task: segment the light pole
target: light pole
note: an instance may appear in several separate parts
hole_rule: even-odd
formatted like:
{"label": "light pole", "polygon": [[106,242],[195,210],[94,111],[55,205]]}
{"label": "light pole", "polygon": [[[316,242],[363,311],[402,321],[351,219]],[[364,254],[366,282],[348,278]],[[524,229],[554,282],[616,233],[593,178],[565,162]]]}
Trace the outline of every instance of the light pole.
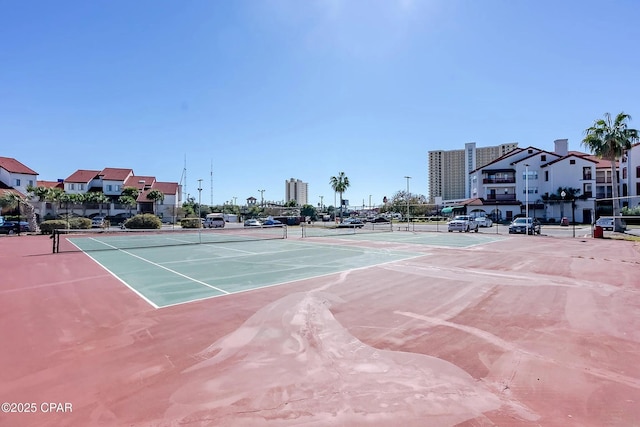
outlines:
{"label": "light pole", "polygon": [[198,179],[198,189],[197,189],[199,193],[198,204],[198,217],[200,221],[200,228],[202,223],[201,212],[201,197],[202,185],[201,185],[203,180],[202,179]]}
{"label": "light pole", "polygon": [[406,176],[404,177],[407,181],[407,196],[406,194],[407,200],[407,231],[409,230],[409,226],[410,214],[409,210],[410,204],[409,182],[409,181],[411,178],[410,176]]}
{"label": "light pole", "polygon": [[320,197],[320,211],[322,212],[324,211],[323,206],[323,197],[322,195],[318,197]]}
{"label": "light pole", "polygon": [[202,226],[201,207],[201,203],[202,179],[198,179],[198,191],[199,195],[198,202],[198,233],[199,241],[201,244],[201,232]]}
{"label": "light pole", "polygon": [[264,207],[264,195],[263,197],[265,190],[263,189],[259,190],[258,190],[261,194],[261,207]]}
{"label": "light pole", "polygon": [[528,169],[529,165],[525,163],[525,217],[528,218],[529,216],[529,205],[528,201],[529,189],[528,187],[529,173]]}
{"label": "light pole", "polygon": [[369,210],[371,210],[372,209],[372,205],[371,201],[372,195],[369,195]]}

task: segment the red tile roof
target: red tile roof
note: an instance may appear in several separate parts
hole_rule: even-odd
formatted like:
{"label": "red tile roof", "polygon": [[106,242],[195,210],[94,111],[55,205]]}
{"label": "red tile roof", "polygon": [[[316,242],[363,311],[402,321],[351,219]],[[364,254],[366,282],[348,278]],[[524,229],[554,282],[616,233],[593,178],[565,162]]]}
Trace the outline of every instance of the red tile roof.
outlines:
{"label": "red tile roof", "polygon": [[98,176],[97,175],[101,172],[100,171],[92,170],[78,170],[64,180],[66,182],[77,183],[88,183]]}
{"label": "red tile roof", "polygon": [[29,168],[20,162],[13,158],[4,157],[0,157],[0,167],[12,173],[26,174],[31,175],[38,175],[38,173]]}
{"label": "red tile roof", "polygon": [[153,186],[152,185],[152,189],[156,189],[164,193],[164,194],[175,195],[178,193],[179,184],[178,183],[170,182],[155,182]]}
{"label": "red tile roof", "polygon": [[12,193],[17,195],[21,197],[25,197],[25,195],[18,191],[13,188],[6,185],[2,182],[0,180],[0,197],[4,196],[4,195]]}
{"label": "red tile roof", "polygon": [[131,175],[133,175],[133,169],[117,168],[105,168],[99,173],[103,178],[105,180],[120,181],[124,181]]}
{"label": "red tile roof", "polygon": [[135,176],[135,175],[127,178],[124,183],[124,187],[134,187],[139,189],[143,189],[147,186],[150,186],[154,184],[157,178],[150,176]]}
{"label": "red tile roof", "polygon": [[63,182],[53,181],[39,181],[41,180],[36,181],[36,187],[56,188],[64,189],[64,187]]}

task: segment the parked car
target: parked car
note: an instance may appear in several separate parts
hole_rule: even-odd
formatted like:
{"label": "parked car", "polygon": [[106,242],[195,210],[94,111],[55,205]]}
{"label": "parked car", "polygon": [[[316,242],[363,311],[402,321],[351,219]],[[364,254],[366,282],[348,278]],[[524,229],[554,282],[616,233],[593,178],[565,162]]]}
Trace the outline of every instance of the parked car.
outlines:
{"label": "parked car", "polygon": [[516,219],[509,225],[509,234],[519,234],[517,233],[533,235],[541,233],[541,224],[537,219],[529,217],[521,217]]}
{"label": "parked car", "polygon": [[481,216],[483,217],[476,217],[474,221],[478,224],[479,227],[490,227],[493,225],[493,221],[489,218],[485,216]]}
{"label": "parked car", "polygon": [[210,228],[224,228],[225,226],[225,221],[223,217],[219,216],[214,216],[216,217],[208,217],[204,220],[203,225],[203,227]]}
{"label": "parked car", "polygon": [[283,226],[282,222],[279,222],[281,221],[269,218],[263,222],[264,227],[265,226],[275,226],[279,227]]}
{"label": "parked car", "polygon": [[469,232],[473,230],[474,232],[478,232],[479,226],[477,222],[471,217],[467,215],[456,215],[448,224],[448,232],[458,231],[459,232]]}
{"label": "parked car", "polygon": [[[4,221],[0,227],[0,234],[15,234],[18,230],[18,222],[14,221]],[[19,232],[27,232],[31,231],[28,222],[20,221],[19,224]]]}
{"label": "parked car", "polygon": [[360,219],[356,218],[347,218],[341,223],[336,226],[339,228],[360,228],[364,227],[364,224]]}
{"label": "parked car", "polygon": [[97,216],[92,218],[91,225],[92,228],[104,228],[106,225],[106,219],[103,217]]}
{"label": "parked car", "polygon": [[[596,226],[600,226],[601,227],[605,230],[613,231],[614,229],[614,218],[612,217],[599,217],[595,224]],[[627,229],[626,228],[626,224],[625,221],[621,220],[621,225],[623,230]]]}
{"label": "parked car", "polygon": [[248,219],[244,222],[244,226],[247,227],[258,227],[262,226],[262,224],[259,220],[255,219]]}
{"label": "parked car", "polygon": [[370,222],[375,223],[387,223],[391,222],[389,219],[383,216],[376,216],[370,220]]}

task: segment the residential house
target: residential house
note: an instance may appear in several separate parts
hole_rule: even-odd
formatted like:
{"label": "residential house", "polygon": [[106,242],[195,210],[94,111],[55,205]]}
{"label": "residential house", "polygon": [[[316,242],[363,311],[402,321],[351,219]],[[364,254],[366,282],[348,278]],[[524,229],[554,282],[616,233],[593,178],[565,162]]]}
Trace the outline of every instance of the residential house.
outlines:
{"label": "residential house", "polygon": [[[498,220],[510,220],[517,215],[527,214],[550,221],[558,221],[565,216],[578,222],[591,223],[597,216],[595,198],[611,193],[611,178],[604,162],[592,155],[575,151],[569,152],[567,139],[555,140],[555,150],[551,152],[533,147],[517,148],[486,165],[471,172],[472,196],[483,200],[484,207],[474,207],[476,214],[486,214]],[[577,189],[579,197],[572,201],[557,194],[560,188]]]}
{"label": "residential house", "polygon": [[36,182],[38,173],[15,159],[7,157],[0,157],[0,183],[5,184],[0,187],[0,196],[9,192],[14,192],[23,197],[27,196],[27,186],[36,186]]}

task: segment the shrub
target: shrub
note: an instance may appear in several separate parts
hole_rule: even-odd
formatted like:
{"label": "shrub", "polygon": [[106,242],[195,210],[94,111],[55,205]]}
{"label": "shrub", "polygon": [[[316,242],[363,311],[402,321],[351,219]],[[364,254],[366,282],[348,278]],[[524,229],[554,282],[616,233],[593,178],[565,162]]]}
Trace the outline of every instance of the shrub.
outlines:
{"label": "shrub", "polygon": [[[42,222],[39,226],[42,234],[50,234],[56,229],[67,229],[67,221],[58,219],[59,220],[47,220]],[[71,221],[69,221],[69,227],[71,228]]]}
{"label": "shrub", "polygon": [[72,229],[90,229],[91,227],[91,220],[87,218],[81,217],[78,217],[74,218],[70,218],[69,221],[69,227]]}
{"label": "shrub", "polygon": [[139,214],[129,219],[124,222],[124,227],[128,229],[160,229],[162,226],[161,220],[157,216],[153,214]]}
{"label": "shrub", "polygon": [[183,218],[185,219],[181,219],[180,224],[182,228],[201,228],[202,224],[202,222],[200,218]]}

